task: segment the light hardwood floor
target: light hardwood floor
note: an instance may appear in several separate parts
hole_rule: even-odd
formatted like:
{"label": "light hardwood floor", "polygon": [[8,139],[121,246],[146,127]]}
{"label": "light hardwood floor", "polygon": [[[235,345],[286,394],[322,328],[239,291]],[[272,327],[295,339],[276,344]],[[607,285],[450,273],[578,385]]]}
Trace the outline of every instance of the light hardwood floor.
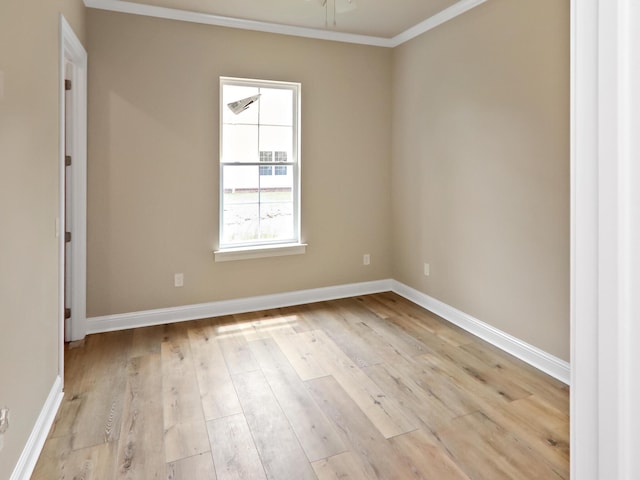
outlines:
{"label": "light hardwood floor", "polygon": [[456,479],[569,479],[569,388],[391,292],[355,298],[184,323],[88,336],[83,347],[66,350],[65,397],[35,470],[33,479],[203,479],[295,480],[314,479]]}

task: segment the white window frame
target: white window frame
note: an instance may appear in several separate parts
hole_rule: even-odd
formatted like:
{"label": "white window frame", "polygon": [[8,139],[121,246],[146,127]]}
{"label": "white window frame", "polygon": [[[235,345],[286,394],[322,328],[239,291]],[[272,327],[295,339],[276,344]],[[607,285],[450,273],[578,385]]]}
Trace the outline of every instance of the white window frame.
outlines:
{"label": "white window frame", "polygon": [[[215,262],[306,253],[306,244],[301,243],[300,214],[300,197],[301,176],[300,162],[301,114],[301,84],[294,82],[276,81],[229,77],[220,77],[219,96],[220,100],[219,117],[219,230],[218,243],[219,247],[215,252]],[[284,165],[291,168],[293,179],[293,238],[272,241],[266,240],[249,242],[238,244],[223,244],[224,232],[223,216],[224,208],[224,166],[240,164],[233,162],[224,162],[223,155],[223,114],[225,106],[223,99],[223,90],[226,85],[255,87],[256,88],[281,88],[293,91],[293,135],[292,156],[286,163],[272,161],[268,162],[269,166]],[[254,164],[244,162],[240,165],[247,165],[265,166],[266,162],[260,162],[259,156]]]}

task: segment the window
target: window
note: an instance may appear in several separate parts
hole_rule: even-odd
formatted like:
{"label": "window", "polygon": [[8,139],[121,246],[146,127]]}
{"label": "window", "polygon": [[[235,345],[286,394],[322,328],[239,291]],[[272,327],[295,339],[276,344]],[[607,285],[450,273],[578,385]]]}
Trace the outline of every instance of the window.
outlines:
{"label": "window", "polygon": [[[260,162],[271,162],[273,157],[271,152],[260,151]],[[261,166],[263,165],[259,166],[259,172],[260,176],[267,176],[272,175],[272,167],[270,166]]]}
{"label": "window", "polygon": [[272,175],[272,167],[270,166],[260,166],[259,168],[259,172],[260,176],[268,176]]}
{"label": "window", "polygon": [[[282,164],[287,164],[287,152],[278,151],[274,152],[260,151],[260,162],[271,162],[275,155],[275,162]],[[287,175],[287,166],[279,165],[274,168],[270,166],[259,165],[259,172],[260,176],[269,176],[274,174],[278,176],[283,176]]]}
{"label": "window", "polygon": [[271,162],[273,159],[273,152],[261,151],[260,152],[260,161],[263,162]]}
{"label": "window", "polygon": [[299,134],[300,84],[222,77],[220,81],[220,119],[220,250],[245,247],[276,246],[299,243],[299,183]]}

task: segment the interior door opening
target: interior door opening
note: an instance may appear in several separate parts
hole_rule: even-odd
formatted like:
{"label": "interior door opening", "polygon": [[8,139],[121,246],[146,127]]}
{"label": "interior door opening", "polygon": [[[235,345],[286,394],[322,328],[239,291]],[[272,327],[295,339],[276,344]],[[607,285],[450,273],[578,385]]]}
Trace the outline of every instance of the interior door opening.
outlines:
{"label": "interior door opening", "polygon": [[71,246],[73,225],[73,215],[71,209],[73,204],[72,193],[73,195],[72,180],[74,133],[73,124],[72,92],[73,84],[73,64],[65,58],[65,81],[64,136],[65,140],[64,151],[65,157],[64,161],[65,165],[64,184],[64,219],[63,223],[64,227],[64,280],[63,284],[64,310],[64,341],[68,343],[71,339],[72,306],[72,297],[71,280],[73,259]]}
{"label": "interior door opening", "polygon": [[82,44],[63,15],[60,16],[59,87],[59,188],[57,225],[56,230],[58,238],[58,292],[59,376],[64,380],[64,342],[84,339],[86,332],[86,198],[87,126],[87,54]]}

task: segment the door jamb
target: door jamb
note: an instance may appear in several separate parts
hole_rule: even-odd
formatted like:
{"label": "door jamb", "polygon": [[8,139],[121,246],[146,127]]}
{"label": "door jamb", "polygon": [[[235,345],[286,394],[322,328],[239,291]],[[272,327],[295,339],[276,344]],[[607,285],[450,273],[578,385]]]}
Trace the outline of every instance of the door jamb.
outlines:
{"label": "door jamb", "polygon": [[[87,52],[65,18],[61,13],[60,20],[59,84],[59,208],[57,220],[59,273],[58,279],[59,357],[59,376],[64,379],[64,340],[78,340],[84,338],[86,331],[86,220],[87,136]],[[72,145],[70,149],[73,153],[73,163],[71,189],[71,224],[74,230],[71,246],[71,285],[72,297],[71,301],[72,317],[67,339],[64,338],[64,289],[65,275],[64,268],[65,244],[64,233],[66,228],[65,221],[65,108],[65,61],[72,64],[72,85],[70,107],[72,111]]]}
{"label": "door jamb", "polygon": [[627,479],[640,478],[640,459],[637,454],[640,447],[640,414],[637,407],[640,401],[640,381],[634,368],[640,361],[637,345],[640,340],[640,299],[637,294],[640,284],[640,256],[637,247],[640,236],[640,218],[637,207],[640,197],[640,168],[637,161],[640,151],[640,142],[634,133],[640,128],[640,98],[635,87],[640,80],[639,43],[640,7],[635,0],[571,0],[572,22],[572,97],[571,176],[572,180],[571,299],[572,378],[571,383],[571,478],[590,480],[606,478]]}

